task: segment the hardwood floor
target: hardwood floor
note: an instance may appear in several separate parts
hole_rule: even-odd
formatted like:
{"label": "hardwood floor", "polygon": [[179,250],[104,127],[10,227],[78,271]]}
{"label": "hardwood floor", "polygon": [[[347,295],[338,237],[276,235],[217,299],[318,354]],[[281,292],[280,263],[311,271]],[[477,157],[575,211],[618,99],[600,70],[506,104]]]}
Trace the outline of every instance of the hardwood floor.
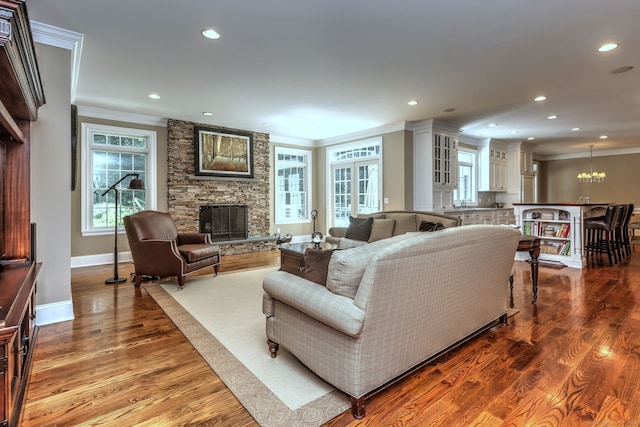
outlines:
{"label": "hardwood floor", "polygon": [[[354,420],[348,411],[331,421],[326,426],[468,426],[638,425],[640,417],[640,255],[635,251],[631,258],[616,266],[590,267],[584,270],[540,266],[538,304],[531,304],[531,284],[528,263],[516,262],[513,306],[519,310],[507,326],[498,326],[368,400],[364,420]],[[254,421],[147,293],[129,283],[104,286],[104,279],[112,275],[112,266],[73,269],[72,290],[75,320],[41,327],[38,334],[33,364],[22,414],[22,426],[111,425],[173,425],[256,426]],[[279,263],[278,250],[265,253],[223,257],[221,272]],[[122,277],[132,272],[132,264],[120,264]]]}

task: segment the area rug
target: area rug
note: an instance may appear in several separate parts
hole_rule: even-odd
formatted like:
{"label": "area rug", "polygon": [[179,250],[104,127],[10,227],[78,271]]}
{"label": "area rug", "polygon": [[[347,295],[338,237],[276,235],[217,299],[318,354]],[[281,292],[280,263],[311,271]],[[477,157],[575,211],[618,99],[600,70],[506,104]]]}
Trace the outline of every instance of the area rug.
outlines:
{"label": "area rug", "polygon": [[276,268],[262,268],[230,273],[220,273],[217,277],[207,276],[188,278],[182,291],[178,291],[177,280],[168,280],[143,283],[144,287],[252,416],[262,426],[319,426],[350,408],[349,397],[320,379],[283,348],[279,349],[277,358],[271,359],[266,341],[265,328],[265,318],[262,312],[262,279]]}

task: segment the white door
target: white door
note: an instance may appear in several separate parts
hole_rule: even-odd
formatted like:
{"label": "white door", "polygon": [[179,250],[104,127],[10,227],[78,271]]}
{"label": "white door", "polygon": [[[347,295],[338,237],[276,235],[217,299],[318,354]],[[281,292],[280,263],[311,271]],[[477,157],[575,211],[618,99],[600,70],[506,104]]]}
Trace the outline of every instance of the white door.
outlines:
{"label": "white door", "polygon": [[333,225],[339,227],[345,227],[349,225],[349,216],[356,216],[360,214],[377,212],[381,210],[380,200],[381,188],[378,161],[362,161],[346,165],[332,166]]}

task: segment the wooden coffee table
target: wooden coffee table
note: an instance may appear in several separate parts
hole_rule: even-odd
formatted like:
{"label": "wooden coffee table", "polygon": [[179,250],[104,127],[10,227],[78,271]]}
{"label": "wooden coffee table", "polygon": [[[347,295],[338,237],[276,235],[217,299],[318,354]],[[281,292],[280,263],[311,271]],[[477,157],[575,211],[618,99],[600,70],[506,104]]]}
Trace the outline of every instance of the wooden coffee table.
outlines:
{"label": "wooden coffee table", "polygon": [[[300,277],[304,277],[304,254],[306,249],[315,247],[315,243],[307,242],[308,243],[290,244],[284,245],[280,247],[281,257],[281,271],[285,271]],[[319,245],[321,249],[333,249],[338,248],[336,244],[323,242]]]}

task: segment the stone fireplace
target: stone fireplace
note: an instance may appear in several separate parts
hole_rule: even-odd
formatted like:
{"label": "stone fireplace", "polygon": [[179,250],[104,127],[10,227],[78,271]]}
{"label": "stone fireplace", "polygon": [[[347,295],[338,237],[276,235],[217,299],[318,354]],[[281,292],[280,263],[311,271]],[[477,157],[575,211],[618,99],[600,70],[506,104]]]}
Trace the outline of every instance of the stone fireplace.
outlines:
{"label": "stone fireplace", "polygon": [[246,238],[218,241],[223,255],[275,249],[276,240],[270,237],[270,175],[269,152],[269,134],[253,132],[254,178],[228,178],[201,176],[195,176],[194,125],[225,131],[247,131],[212,126],[198,123],[169,119],[167,124],[168,136],[168,145],[167,149],[168,159],[167,183],[168,189],[168,212],[172,215],[180,232],[198,232],[200,227],[200,206],[246,206]]}

